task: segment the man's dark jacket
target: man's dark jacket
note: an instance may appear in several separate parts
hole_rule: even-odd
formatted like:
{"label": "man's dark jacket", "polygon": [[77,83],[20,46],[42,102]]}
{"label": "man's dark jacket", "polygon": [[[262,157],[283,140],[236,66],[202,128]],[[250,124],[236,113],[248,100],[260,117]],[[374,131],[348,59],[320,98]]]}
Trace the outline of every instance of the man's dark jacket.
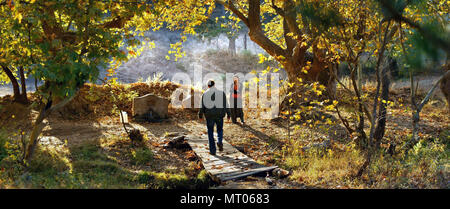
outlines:
{"label": "man's dark jacket", "polygon": [[204,114],[207,120],[208,119],[220,119],[224,117],[226,116],[224,115],[230,116],[230,112],[228,108],[227,99],[225,94],[223,91],[219,90],[213,86],[203,93],[202,98],[202,106],[199,112],[199,118],[202,118]]}

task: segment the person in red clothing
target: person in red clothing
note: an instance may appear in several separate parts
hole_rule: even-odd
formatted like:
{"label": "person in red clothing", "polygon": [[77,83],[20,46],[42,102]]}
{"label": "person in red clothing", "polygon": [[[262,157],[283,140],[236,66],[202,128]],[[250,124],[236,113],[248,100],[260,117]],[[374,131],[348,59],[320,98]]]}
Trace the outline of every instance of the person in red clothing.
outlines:
{"label": "person in red clothing", "polygon": [[242,91],[243,89],[238,77],[236,75],[233,79],[233,84],[231,85],[230,92],[230,103],[229,101],[231,112],[231,118],[233,123],[237,123],[237,119],[239,116],[241,123],[245,124],[244,123],[243,105],[242,103]]}

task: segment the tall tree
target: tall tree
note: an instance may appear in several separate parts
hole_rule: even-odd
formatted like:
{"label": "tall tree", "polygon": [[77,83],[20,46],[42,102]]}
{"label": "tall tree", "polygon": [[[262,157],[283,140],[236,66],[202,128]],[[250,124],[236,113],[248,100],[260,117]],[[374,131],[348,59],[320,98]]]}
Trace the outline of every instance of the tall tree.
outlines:
{"label": "tall tree", "polygon": [[196,28],[197,35],[203,38],[210,39],[219,37],[221,35],[225,35],[228,40],[228,52],[232,55],[236,55],[236,40],[243,29],[244,26],[240,20],[232,13],[226,13],[222,7],[216,7],[215,11],[209,18]]}
{"label": "tall tree", "polygon": [[[328,84],[329,80],[329,73],[327,73],[329,67],[328,61],[323,58],[324,51],[316,47],[317,43],[316,38],[308,33],[308,21],[302,21],[301,9],[304,3],[311,3],[288,0],[284,1],[278,0],[269,0],[261,1],[257,0],[239,1],[225,1],[217,0],[217,2],[223,5],[230,11],[236,15],[249,29],[249,38],[261,47],[284,67],[291,82],[296,82],[298,78],[303,78],[310,81],[319,81],[323,84]],[[311,50],[313,55],[312,62],[308,62],[308,50]],[[323,73],[328,74],[327,76],[318,76]]]}
{"label": "tall tree", "polygon": [[[0,1],[0,9],[5,16],[1,20],[14,30],[1,30],[0,37],[6,37],[10,39],[2,39],[0,61],[5,63],[9,57],[15,60],[21,60],[21,55],[26,54],[30,61],[27,65],[32,75],[44,83],[37,91],[41,96],[40,106],[41,110],[34,122],[24,157],[25,162],[32,158],[40,134],[45,125],[43,121],[53,112],[68,103],[77,93],[79,88],[87,81],[96,81],[100,67],[108,68],[109,62],[120,62],[126,59],[128,54],[137,54],[131,49],[139,44],[137,37],[141,32],[151,29],[158,30],[165,23],[168,28],[175,30],[184,29],[184,33],[193,33],[193,28],[206,18],[208,9],[196,6],[209,4],[205,1],[185,1],[187,4],[176,4],[172,2],[159,1],[155,3],[147,1],[102,1],[88,0],[78,1],[70,0],[48,1],[9,1]],[[13,37],[26,37],[27,42],[23,41],[8,45],[8,42],[15,41]],[[6,63],[5,66],[9,65],[20,66],[15,63]]]}
{"label": "tall tree", "polygon": [[[13,88],[14,97],[14,101],[24,103],[28,103],[25,80],[26,78],[26,74],[30,73],[29,69],[32,64],[32,56],[35,51],[31,46],[31,35],[34,33],[32,24],[25,20],[20,12],[14,12],[9,8],[13,8],[14,4],[10,3],[7,8],[5,4],[1,7],[2,11],[0,14],[0,34],[3,34],[0,38],[0,83],[11,83]],[[9,17],[14,17],[13,19]]]}

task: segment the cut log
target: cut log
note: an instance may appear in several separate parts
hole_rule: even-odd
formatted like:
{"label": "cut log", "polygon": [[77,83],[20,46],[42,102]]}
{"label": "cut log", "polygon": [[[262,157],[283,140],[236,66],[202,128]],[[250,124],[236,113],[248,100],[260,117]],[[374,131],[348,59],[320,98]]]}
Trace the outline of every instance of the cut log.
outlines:
{"label": "cut log", "polygon": [[142,142],[143,140],[143,136],[139,129],[132,129],[131,131],[130,129],[129,135],[129,139],[130,137],[131,141],[136,142]]}
{"label": "cut log", "polygon": [[163,146],[166,149],[172,148],[179,149],[189,149],[190,147],[186,140],[184,135],[182,136],[178,136],[173,138],[167,143]]}
{"label": "cut log", "polygon": [[246,171],[242,172],[236,172],[228,174],[221,174],[217,175],[221,180],[222,181],[234,180],[238,179],[252,175],[258,174],[259,173],[268,172],[278,167],[276,166],[271,166],[269,167],[262,167],[254,169],[250,169]]}

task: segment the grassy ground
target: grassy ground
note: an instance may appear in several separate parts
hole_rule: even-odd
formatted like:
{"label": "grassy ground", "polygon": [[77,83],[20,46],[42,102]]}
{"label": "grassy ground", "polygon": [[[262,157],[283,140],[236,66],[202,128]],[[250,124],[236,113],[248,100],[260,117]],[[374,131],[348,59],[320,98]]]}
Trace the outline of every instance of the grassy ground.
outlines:
{"label": "grassy ground", "polygon": [[[12,103],[10,97],[5,97],[1,99],[0,161],[0,188],[147,188],[158,189],[181,188],[208,188],[212,182],[190,150],[164,149],[162,146],[167,139],[164,135],[170,131],[179,130],[176,122],[171,122],[156,124],[135,124],[144,134],[145,141],[141,143],[133,143],[128,139],[114,110],[118,108],[129,111],[127,103],[129,95],[144,94],[154,91],[165,92],[142,83],[131,85],[115,85],[112,92],[109,87],[102,87],[94,85],[86,85],[73,102],[60,111],[54,113],[45,121],[47,125],[43,130],[35,156],[26,168],[17,162],[22,154],[21,138],[27,138],[31,129],[31,122],[37,115],[37,108],[34,104],[29,106]],[[156,86],[166,89],[172,89],[169,83],[160,83]],[[122,101],[114,102],[110,95],[115,93]],[[34,101],[34,96],[30,94],[30,99]],[[91,107],[85,104],[92,101]],[[171,112],[172,117],[177,113]],[[112,105],[119,103],[119,107]]]}
{"label": "grassy ground", "polygon": [[448,144],[443,144],[448,140],[450,132],[446,132],[444,135],[436,139],[430,139],[424,140],[417,144],[411,152],[406,156],[402,154],[391,156],[384,151],[382,151],[377,155],[365,174],[360,178],[354,178],[354,176],[364,161],[363,155],[350,143],[341,147],[336,147],[325,150],[313,150],[306,152],[294,149],[285,151],[280,164],[284,167],[294,171],[290,179],[309,185],[321,188],[449,188],[449,153]]}
{"label": "grassy ground", "polygon": [[97,142],[91,141],[83,143],[71,147],[63,146],[59,147],[49,146],[47,147],[39,146],[35,156],[27,168],[18,165],[12,155],[3,159],[0,165],[0,187],[5,188],[117,188],[151,188],[160,189],[183,188],[208,188],[210,184],[210,180],[204,171],[191,167],[187,167],[183,170],[172,169],[158,169],[160,159],[156,159],[153,152],[146,143],[135,145],[129,143],[127,139],[123,137],[113,137],[109,138],[105,138]]}

